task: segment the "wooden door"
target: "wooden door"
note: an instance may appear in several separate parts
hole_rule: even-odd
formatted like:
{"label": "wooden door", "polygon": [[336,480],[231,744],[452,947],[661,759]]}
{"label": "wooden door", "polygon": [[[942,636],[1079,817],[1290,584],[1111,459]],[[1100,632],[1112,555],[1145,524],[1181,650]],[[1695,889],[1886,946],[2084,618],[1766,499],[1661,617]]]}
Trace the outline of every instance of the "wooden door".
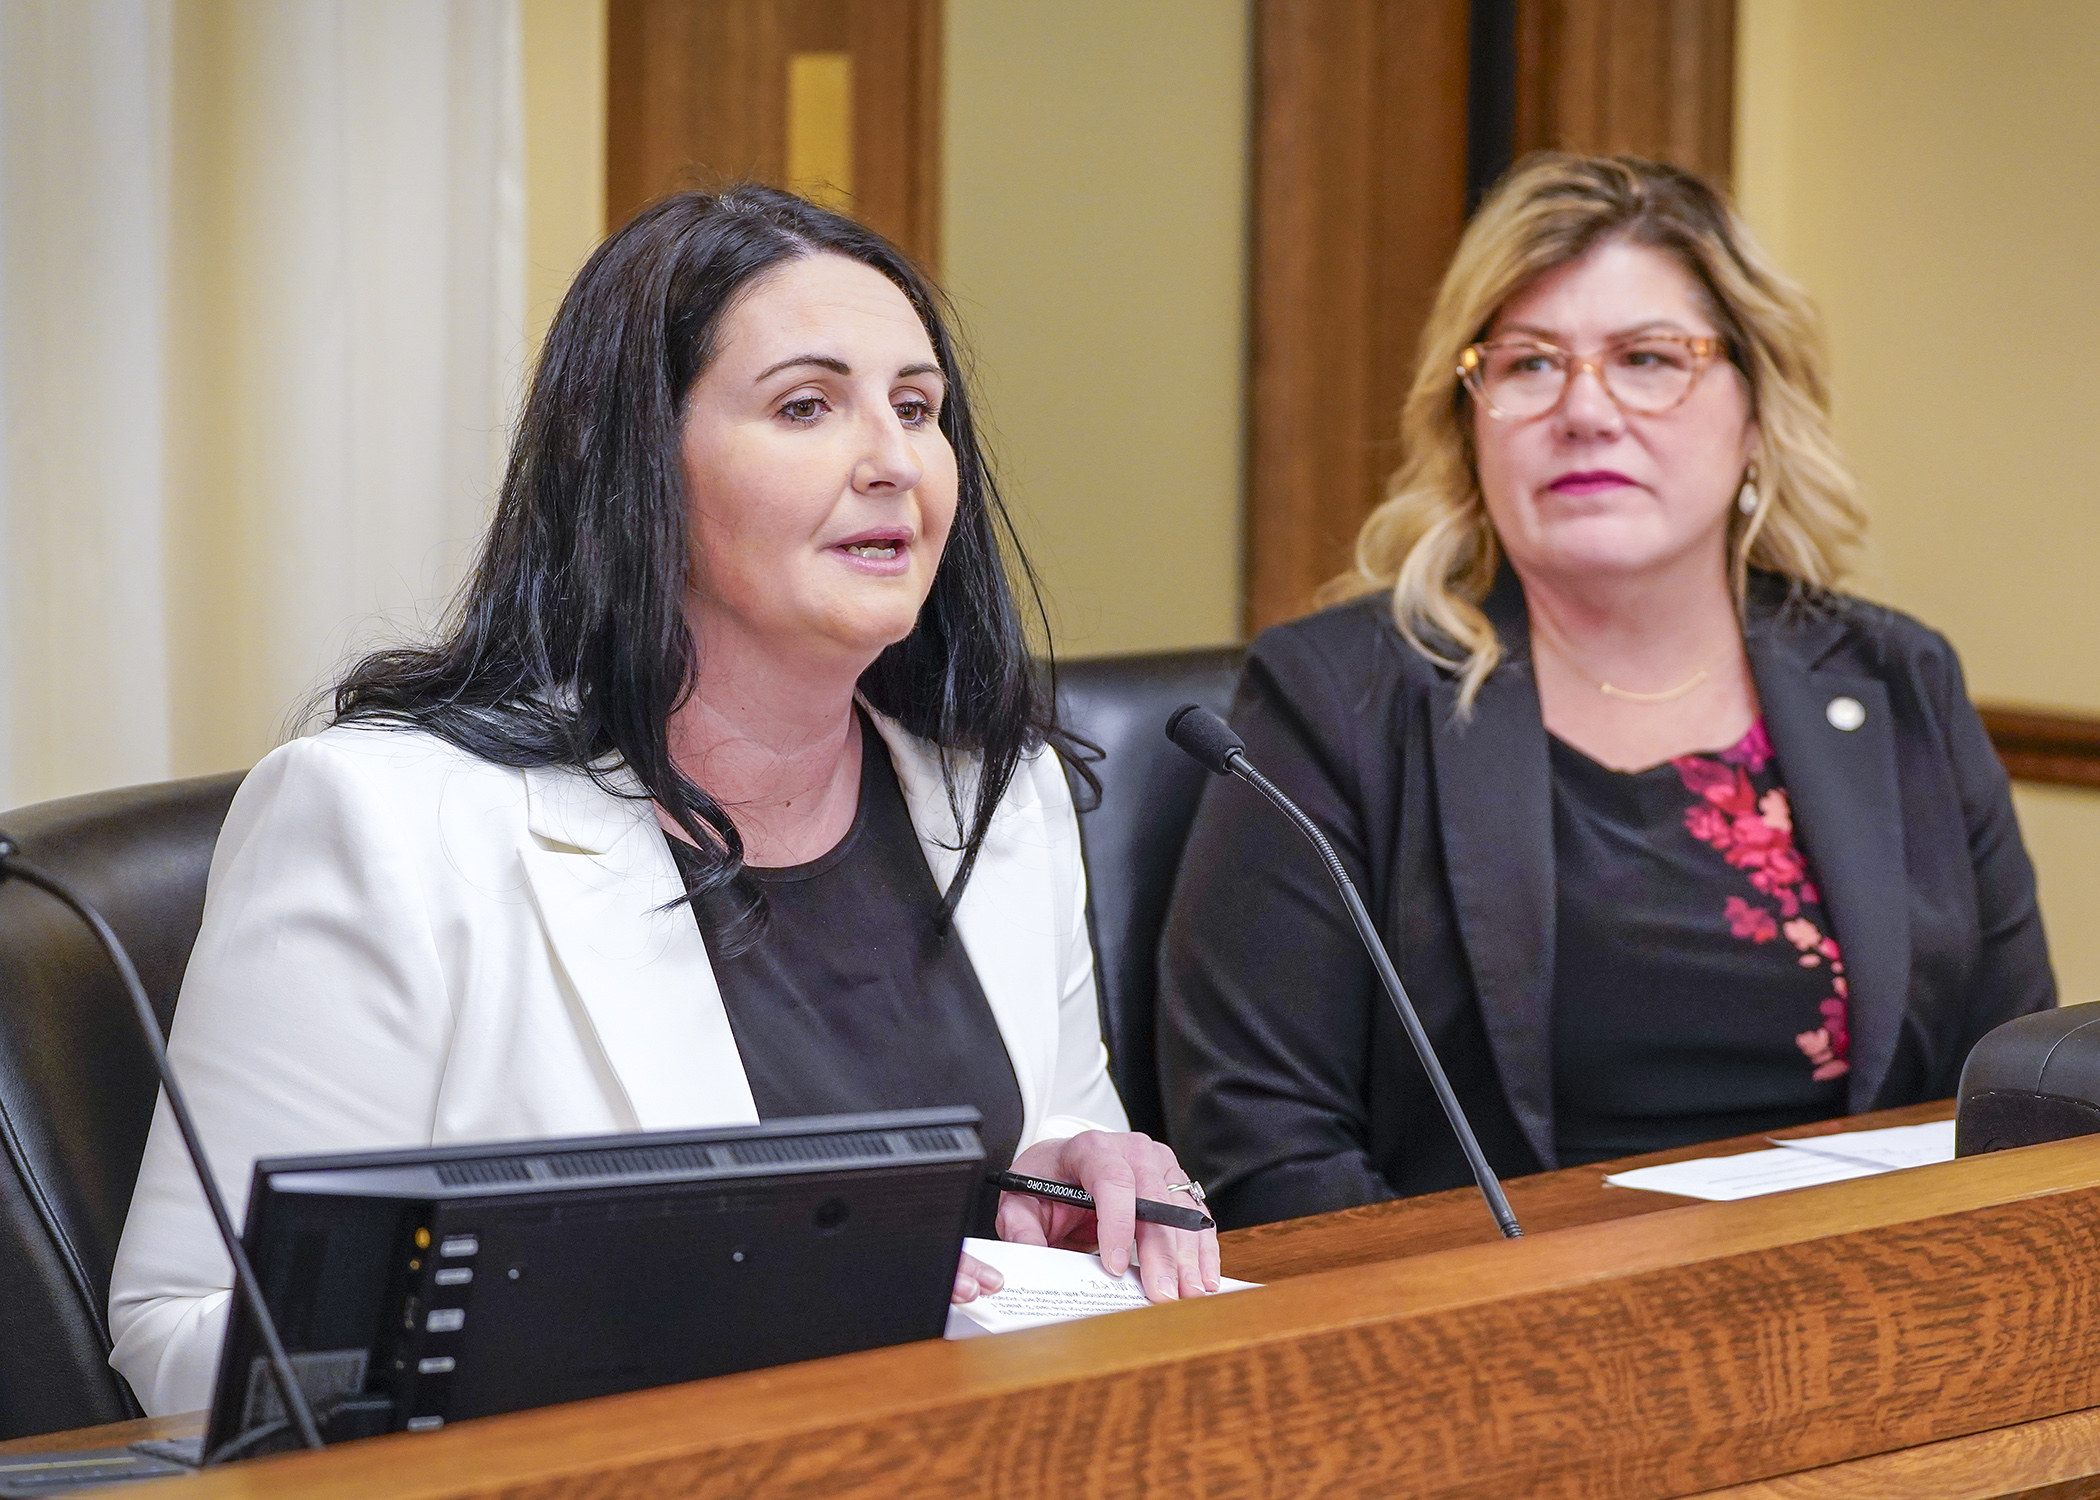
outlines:
{"label": "wooden door", "polygon": [[939,250],[940,0],[612,0],[608,12],[607,227],[616,228],[644,204],[668,191],[751,178],[801,191],[874,227],[929,267]]}

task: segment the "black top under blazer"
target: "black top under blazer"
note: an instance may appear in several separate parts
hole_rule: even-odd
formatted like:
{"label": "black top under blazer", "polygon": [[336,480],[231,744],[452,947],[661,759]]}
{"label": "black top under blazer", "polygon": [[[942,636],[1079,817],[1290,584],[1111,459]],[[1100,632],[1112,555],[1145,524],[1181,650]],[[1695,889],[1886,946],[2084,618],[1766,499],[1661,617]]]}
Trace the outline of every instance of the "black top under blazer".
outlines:
{"label": "black top under blazer", "polygon": [[[1251,647],[1232,717],[1252,759],[1326,830],[1360,890],[1497,1174],[1515,1176],[1556,1166],[1550,1049],[1556,888],[1548,743],[1532,673],[1523,589],[1507,568],[1484,605],[1507,653],[1461,721],[1455,679],[1405,644],[1382,593],[1265,632]],[[1781,579],[1754,574],[1746,614],[1746,650],[1793,814],[1848,967],[1851,1033],[1847,1104],[1853,1113],[1950,1096],[1969,1048],[1997,1023],[2054,1004],[2055,986],[2007,777],[1968,698],[1955,652],[1943,637],[1895,611],[1841,596],[1794,599]],[[1222,778],[1208,784],[1184,856],[1163,946],[1158,1045],[1171,1142],[1227,1226],[1259,1223],[1461,1185],[1471,1175],[1317,855],[1302,836],[1242,783]],[[1864,723],[1845,732],[1826,716],[1840,696],[1864,706]]]}

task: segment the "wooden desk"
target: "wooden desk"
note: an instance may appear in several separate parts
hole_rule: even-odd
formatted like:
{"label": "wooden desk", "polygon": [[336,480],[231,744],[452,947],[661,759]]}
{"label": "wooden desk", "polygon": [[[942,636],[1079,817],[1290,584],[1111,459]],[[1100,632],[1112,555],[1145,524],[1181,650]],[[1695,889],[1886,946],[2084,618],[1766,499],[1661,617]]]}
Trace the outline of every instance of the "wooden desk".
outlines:
{"label": "wooden desk", "polygon": [[[1706,1204],[1603,1186],[1603,1168],[1572,1169],[1509,1184],[1528,1237],[1504,1244],[1470,1190],[1227,1235],[1226,1270],[1271,1284],[1265,1290],[990,1339],[912,1345],[244,1464],[154,1486],[153,1496],[557,1500],[604,1496],[999,1497],[1213,1496],[1676,1497],[1734,1500],[2100,1496],[2100,1272],[2091,1226],[2100,1221],[2100,1137],[1733,1204]],[[100,1429],[6,1446],[81,1446],[121,1435]],[[1942,1105],[1849,1122],[1853,1127],[1945,1117]],[[1722,1152],[1712,1146],[1639,1159],[1637,1164]]]}

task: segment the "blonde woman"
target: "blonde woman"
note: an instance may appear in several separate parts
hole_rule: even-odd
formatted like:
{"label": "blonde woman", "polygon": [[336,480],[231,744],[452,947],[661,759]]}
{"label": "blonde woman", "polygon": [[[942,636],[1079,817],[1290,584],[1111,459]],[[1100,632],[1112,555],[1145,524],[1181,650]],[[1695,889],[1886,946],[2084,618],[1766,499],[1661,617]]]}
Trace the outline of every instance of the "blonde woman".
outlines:
{"label": "blonde woman", "polygon": [[[1407,460],[1359,538],[1353,600],[1265,634],[1252,649],[1233,718],[1254,760],[1322,823],[1349,864],[1499,1173],[1517,1174],[1945,1096],[1974,1040],[2000,1021],[2053,1004],[2054,982],[2009,792],[1946,640],[1911,619],[1835,592],[1864,520],[1831,437],[1819,325],[1803,293],[1767,262],[1715,191],[1685,171],[1634,160],[1542,156],[1519,165],[1468,227],[1433,309],[1401,424]],[[1317,861],[1296,832],[1229,779],[1209,787],[1183,868],[1165,945],[1160,1047],[1173,1143],[1229,1225],[1255,1223],[1462,1184],[1467,1170]]]}

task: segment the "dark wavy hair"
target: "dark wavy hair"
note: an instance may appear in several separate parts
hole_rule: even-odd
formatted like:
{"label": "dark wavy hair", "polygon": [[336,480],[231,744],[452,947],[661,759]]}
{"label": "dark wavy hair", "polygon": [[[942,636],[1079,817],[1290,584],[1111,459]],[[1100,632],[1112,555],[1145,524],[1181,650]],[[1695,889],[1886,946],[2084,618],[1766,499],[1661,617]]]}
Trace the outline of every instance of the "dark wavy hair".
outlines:
{"label": "dark wavy hair", "polygon": [[764,930],[763,899],[743,873],[743,841],[721,804],[681,772],[669,752],[668,720],[693,689],[696,644],[682,608],[689,584],[691,515],[679,453],[687,395],[714,355],[727,309],[762,278],[800,257],[835,253],[873,268],[901,290],[924,324],[947,387],[938,420],[958,462],[958,506],[948,542],[914,631],[873,662],[859,684],[867,701],[918,736],[977,765],[973,799],[950,756],[941,757],[956,827],[969,829],[941,917],[951,916],[1020,759],[1046,742],[1074,745],[1055,725],[1052,666],[1033,657],[1007,568],[1017,571],[1040,622],[1041,599],[979,444],[966,383],[940,294],[901,252],[871,230],[783,191],[748,183],[714,193],[680,192],[649,206],[599,247],[576,277],[549,330],[511,450],[494,518],[438,640],[365,656],[334,689],[334,722],[414,726],[501,766],[574,766],[608,789],[655,801],[700,850],[687,895],[719,943],[736,952]]}

